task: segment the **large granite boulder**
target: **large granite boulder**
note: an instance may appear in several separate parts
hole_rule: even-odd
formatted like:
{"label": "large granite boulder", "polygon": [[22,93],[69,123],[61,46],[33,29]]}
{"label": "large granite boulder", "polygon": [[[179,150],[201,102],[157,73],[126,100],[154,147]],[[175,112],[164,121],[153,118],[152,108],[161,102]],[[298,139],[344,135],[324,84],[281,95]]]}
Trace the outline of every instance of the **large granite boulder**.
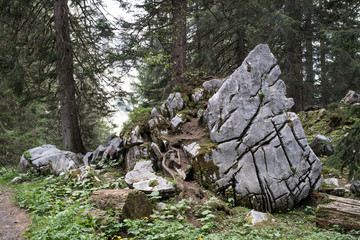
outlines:
{"label": "large granite boulder", "polygon": [[[286,97],[286,86],[283,81],[279,79],[281,72],[276,60],[267,45],[261,44],[256,47],[247,57],[239,68],[227,79],[216,93],[210,98],[205,116],[210,133],[210,139],[218,145],[210,154],[206,161],[214,166],[215,171],[206,174],[210,177],[216,179],[217,192],[233,192],[237,202],[257,210],[271,212],[287,210],[305,198],[314,190],[318,189],[322,183],[321,170],[321,163],[308,144],[300,121],[295,113],[287,113],[294,103],[292,99]],[[202,179],[207,177],[202,175]]]}
{"label": "large granite boulder", "polygon": [[68,151],[63,151],[58,149],[53,145],[46,144],[29,150],[24,153],[21,158],[18,168],[19,171],[24,172],[28,170],[33,171],[31,172],[48,173],[58,175],[63,172],[69,171],[75,169],[79,167],[77,156],[75,153]]}

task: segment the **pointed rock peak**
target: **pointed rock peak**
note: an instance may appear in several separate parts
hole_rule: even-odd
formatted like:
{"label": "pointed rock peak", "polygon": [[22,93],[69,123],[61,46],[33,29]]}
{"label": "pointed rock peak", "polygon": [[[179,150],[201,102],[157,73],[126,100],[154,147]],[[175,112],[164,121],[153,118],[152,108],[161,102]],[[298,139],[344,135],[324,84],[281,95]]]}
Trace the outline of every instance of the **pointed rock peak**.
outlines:
{"label": "pointed rock peak", "polygon": [[205,115],[210,133],[211,140],[219,145],[213,150],[210,159],[219,168],[218,177],[216,181],[219,192],[233,191],[237,202],[261,211],[275,211],[286,210],[308,196],[310,192],[319,187],[321,183],[321,163],[309,146],[299,119],[295,113],[285,112],[293,106],[293,100],[286,97],[286,87],[283,81],[279,79],[281,72],[276,60],[267,45],[261,44],[251,51],[242,64],[224,83],[216,93],[210,98]]}

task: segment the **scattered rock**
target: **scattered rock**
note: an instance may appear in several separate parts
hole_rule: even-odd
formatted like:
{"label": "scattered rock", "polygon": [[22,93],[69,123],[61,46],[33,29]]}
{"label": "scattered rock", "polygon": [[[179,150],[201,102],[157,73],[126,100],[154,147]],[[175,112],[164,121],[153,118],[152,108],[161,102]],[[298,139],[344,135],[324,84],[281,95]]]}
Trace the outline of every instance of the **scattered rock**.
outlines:
{"label": "scattered rock", "polygon": [[122,151],[123,143],[123,139],[117,137],[115,138],[114,138],[110,141],[105,150],[102,157],[104,159],[109,159],[111,160],[119,157],[119,153]]}
{"label": "scattered rock", "polygon": [[62,172],[70,171],[79,167],[77,156],[75,153],[68,151],[63,151],[58,149],[53,145],[46,144],[32,149],[29,149],[26,153],[22,155],[18,168],[19,171],[24,172],[28,170],[33,172],[48,173],[58,175]]}
{"label": "scattered rock", "polygon": [[344,188],[335,188],[329,193],[332,195],[338,196],[340,197],[344,197],[346,192],[346,189]]}
{"label": "scattered rock", "polygon": [[83,159],[83,161],[84,165],[89,166],[91,164],[95,164],[101,160],[104,152],[105,152],[106,148],[104,146],[100,145],[95,151],[91,152],[87,152]]}
{"label": "scattered rock", "polygon": [[162,202],[159,202],[156,206],[156,210],[160,211],[166,208],[166,204]]}
{"label": "scattered rock", "polygon": [[219,88],[223,85],[224,81],[224,80],[217,79],[213,79],[208,81],[207,81],[203,83],[203,86],[205,90],[209,93],[213,93],[217,92]]}
{"label": "scattered rock", "polygon": [[328,185],[339,187],[338,179],[336,178],[327,178],[329,179],[324,179],[324,183]]}
{"label": "scattered rock", "polygon": [[125,169],[129,171],[135,164],[135,163],[141,159],[146,159],[150,157],[150,153],[148,148],[143,145],[135,145],[127,150],[125,158]]}
{"label": "scattered rock", "polygon": [[133,170],[127,173],[125,177],[125,182],[132,188],[140,190],[146,193],[150,193],[156,191],[157,191],[163,196],[169,196],[174,195],[175,189],[172,183],[160,176],[156,175],[153,169],[153,165],[151,161],[141,161],[137,162]]}
{"label": "scattered rock", "polygon": [[151,117],[154,118],[161,117],[161,113],[160,115],[155,107],[151,110]]}
{"label": "scattered rock", "polygon": [[126,145],[131,146],[135,145],[139,145],[143,143],[144,142],[141,136],[140,131],[140,127],[138,126],[137,125],[131,133],[130,141],[129,138],[126,142]]}
{"label": "scattered rock", "polygon": [[23,179],[19,176],[15,177],[14,177],[10,183],[10,184],[14,184],[18,183]]}
{"label": "scattered rock", "polygon": [[354,194],[358,196],[360,196],[360,181],[356,181],[352,183],[350,187],[350,191]]}
{"label": "scattered rock", "polygon": [[270,214],[265,213],[256,211],[253,209],[247,214],[246,218],[248,223],[254,226],[261,223],[264,223],[272,221],[273,218],[272,218]]}
{"label": "scattered rock", "polygon": [[203,89],[201,89],[197,90],[194,94],[193,93],[191,97],[193,102],[196,103],[197,103],[201,100],[203,99],[204,91]]}
{"label": "scattered rock", "polygon": [[110,145],[111,140],[114,140],[112,139],[119,137],[117,135],[113,134],[112,134],[108,136],[106,140],[107,145]]}
{"label": "scattered rock", "polygon": [[177,130],[178,128],[181,124],[186,122],[186,119],[182,119],[182,114],[176,114],[176,116],[175,117],[171,119],[171,127],[173,130]]}
{"label": "scattered rock", "polygon": [[93,192],[90,198],[90,202],[94,203],[97,208],[104,210],[116,210],[120,212],[122,219],[139,219],[143,217],[149,217],[152,212],[151,204],[147,197],[145,193],[139,191],[135,191],[130,189],[126,189],[112,190],[104,189],[102,190],[97,190]]}
{"label": "scattered rock", "polygon": [[316,155],[318,156],[327,155],[325,156],[330,156],[334,154],[335,153],[335,149],[331,139],[325,136],[321,135],[317,135],[314,139],[311,145],[311,147]]}
{"label": "scattered rock", "polygon": [[175,116],[176,112],[182,109],[183,107],[183,100],[180,93],[178,92],[176,93],[171,93],[168,98],[161,106],[160,110],[163,116],[169,117],[172,118]]}
{"label": "scattered rock", "polygon": [[198,154],[198,150],[201,148],[200,145],[195,142],[192,143],[183,147],[184,152],[192,159],[193,158]]}
{"label": "scattered rock", "polygon": [[89,166],[82,166],[77,169],[71,170],[69,173],[71,179],[75,179],[79,184],[80,182],[82,186],[83,185],[89,181],[93,183],[94,186],[100,186],[101,184],[99,172],[93,168]]}
{"label": "scattered rock", "polygon": [[161,161],[162,159],[162,154],[157,144],[153,142],[151,143],[151,147],[157,158],[157,159]]}
{"label": "scattered rock", "polygon": [[321,163],[309,146],[300,121],[295,113],[285,113],[293,104],[293,100],[286,97],[286,86],[283,81],[279,79],[281,72],[276,60],[267,45],[261,44],[256,47],[247,57],[242,64],[224,83],[221,87],[209,100],[205,116],[210,133],[211,140],[218,145],[211,153],[210,160],[203,163],[213,170],[205,173],[204,177],[218,175],[216,183],[218,192],[234,191],[238,203],[258,210],[271,212],[284,211],[292,207],[321,186],[322,179],[321,174]]}
{"label": "scattered rock", "polygon": [[346,95],[341,101],[342,103],[353,104],[360,103],[360,94],[359,94],[354,91],[350,90]]}

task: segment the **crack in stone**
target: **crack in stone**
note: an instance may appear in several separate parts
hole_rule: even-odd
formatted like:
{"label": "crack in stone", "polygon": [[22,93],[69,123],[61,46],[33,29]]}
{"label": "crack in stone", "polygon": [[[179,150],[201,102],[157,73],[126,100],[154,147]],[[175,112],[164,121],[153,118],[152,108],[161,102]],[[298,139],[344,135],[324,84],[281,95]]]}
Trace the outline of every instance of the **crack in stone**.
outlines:
{"label": "crack in stone", "polygon": [[[267,181],[265,177],[264,176],[264,181],[266,185],[266,188],[269,193],[271,197],[272,201],[270,205],[271,209],[271,213],[275,208],[276,210],[276,202],[274,194],[270,187],[270,186]],[[274,206],[271,205],[274,204]]]}
{"label": "crack in stone", "polygon": [[264,198],[265,197],[266,199],[266,195],[263,184],[261,180],[259,168],[256,162],[255,153],[251,150],[250,150],[252,157],[255,168],[256,173],[258,181],[261,191],[261,196],[263,201],[262,204],[262,208],[265,209],[266,209],[266,206],[264,206],[266,202]]}
{"label": "crack in stone", "polygon": [[266,169],[266,172],[268,172],[268,166],[267,162],[266,153],[262,145],[261,149],[263,153],[264,160]]}
{"label": "crack in stone", "polygon": [[[273,132],[271,132],[258,142],[253,145],[252,148],[255,149],[255,152],[261,147],[265,145],[266,145],[270,144],[272,140],[276,138],[277,137],[276,133],[274,136],[270,136],[275,133]],[[270,139],[267,139],[268,138]]]}
{"label": "crack in stone", "polygon": [[293,128],[290,128],[296,141],[302,150],[305,151],[305,148],[300,142],[301,139],[298,139]]}
{"label": "crack in stone", "polygon": [[256,118],[260,111],[261,105],[260,103],[259,105],[256,112],[255,113],[252,117],[247,125],[244,129],[242,133],[241,133],[239,137],[236,137],[222,141],[216,143],[220,144],[228,142],[235,140],[239,140],[239,142],[242,142],[243,137],[245,136],[253,123],[254,119]]}
{"label": "crack in stone", "polygon": [[222,126],[226,123],[231,116],[233,112],[234,113],[238,108],[238,107],[234,109],[233,109],[230,111],[229,112],[225,118],[226,119],[220,119],[219,127],[218,128],[218,132],[220,131]]}
{"label": "crack in stone", "polygon": [[280,130],[281,132],[282,126],[279,131],[278,129],[277,129],[275,124],[272,120],[273,125],[277,135],[280,142],[281,147],[284,153],[286,159],[291,169],[292,166],[293,168],[293,166],[287,153],[285,149],[285,147],[283,141],[281,137]]}

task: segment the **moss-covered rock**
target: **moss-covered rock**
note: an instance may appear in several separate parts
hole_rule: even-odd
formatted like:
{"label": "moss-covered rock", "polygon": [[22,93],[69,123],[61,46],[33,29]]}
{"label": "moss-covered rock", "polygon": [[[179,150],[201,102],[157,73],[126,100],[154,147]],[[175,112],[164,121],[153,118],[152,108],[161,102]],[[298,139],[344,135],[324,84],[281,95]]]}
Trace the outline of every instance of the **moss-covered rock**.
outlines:
{"label": "moss-covered rock", "polygon": [[145,217],[149,217],[152,212],[151,204],[144,192],[127,189],[113,190],[106,189],[100,190],[94,191],[89,201],[93,203],[98,208],[104,210],[115,210],[121,212],[121,219],[139,219]]}

